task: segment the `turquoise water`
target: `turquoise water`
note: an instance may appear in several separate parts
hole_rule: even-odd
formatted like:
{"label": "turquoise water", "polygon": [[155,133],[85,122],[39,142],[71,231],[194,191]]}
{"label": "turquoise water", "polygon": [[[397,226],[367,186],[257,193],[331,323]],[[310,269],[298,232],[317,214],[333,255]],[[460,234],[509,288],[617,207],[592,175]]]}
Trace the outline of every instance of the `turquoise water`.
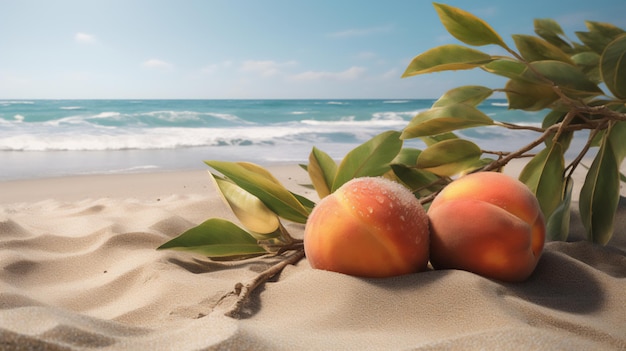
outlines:
{"label": "turquoise water", "polygon": [[[240,160],[256,162],[261,164],[305,162],[313,145],[339,159],[352,148],[384,130],[401,130],[416,113],[431,106],[434,100],[417,100],[34,100],[0,101],[0,180],[79,174],[133,172],[145,170],[165,170],[206,168],[202,161],[207,159]],[[489,127],[463,131],[458,134],[475,141],[485,149],[511,150],[527,143],[534,134],[508,131],[502,128]],[[508,110],[504,100],[491,100],[481,104],[480,109],[495,120],[539,126],[544,114]],[[424,147],[419,141],[408,141],[409,146]]]}

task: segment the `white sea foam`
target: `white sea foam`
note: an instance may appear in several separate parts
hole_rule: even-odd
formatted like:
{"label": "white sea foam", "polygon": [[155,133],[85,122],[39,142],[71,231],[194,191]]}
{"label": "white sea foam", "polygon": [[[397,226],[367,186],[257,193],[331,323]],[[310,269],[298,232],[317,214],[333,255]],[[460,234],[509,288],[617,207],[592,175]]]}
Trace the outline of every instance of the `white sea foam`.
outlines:
{"label": "white sea foam", "polygon": [[411,102],[408,100],[389,100],[387,101],[383,101],[383,103],[390,104],[398,104]]}
{"label": "white sea foam", "polygon": [[2,100],[0,103],[1,106],[20,105],[31,105],[35,103],[34,101],[16,100]]}
{"label": "white sea foam", "polygon": [[65,110],[79,110],[83,108],[80,106],[63,106],[58,109]]}
{"label": "white sea foam", "polygon": [[116,118],[121,116],[122,115],[118,112],[101,112],[101,113],[94,115],[92,115],[85,118],[94,119],[115,118]]}
{"label": "white sea foam", "polygon": [[[0,135],[0,150],[11,151],[70,151],[171,149],[202,146],[282,144],[290,145],[300,143],[328,142],[345,140],[364,141],[384,130],[401,128],[406,122],[399,118],[382,115],[371,120],[359,121],[352,116],[336,121],[304,120],[278,124],[264,125],[253,124],[216,128],[197,127],[193,128],[179,127],[120,127],[89,124],[80,116],[67,117],[59,120],[42,123],[25,123],[21,126],[14,122],[6,128],[6,132]],[[107,116],[118,116],[114,113],[106,113]],[[106,114],[102,113],[100,119]]]}

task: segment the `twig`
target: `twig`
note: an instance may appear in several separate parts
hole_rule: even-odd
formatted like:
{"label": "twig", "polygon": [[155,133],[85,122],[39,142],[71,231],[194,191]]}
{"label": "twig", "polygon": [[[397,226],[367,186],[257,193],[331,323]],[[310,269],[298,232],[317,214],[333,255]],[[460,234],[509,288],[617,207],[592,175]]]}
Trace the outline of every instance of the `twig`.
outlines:
{"label": "twig", "polygon": [[219,300],[218,304],[228,297],[233,296],[237,296],[236,300],[233,304],[223,315],[234,318],[239,318],[242,310],[254,290],[262,284],[281,272],[286,266],[297,263],[299,261],[305,256],[304,249],[299,249],[293,254],[284,258],[283,260],[260,273],[254,278],[246,284],[237,283],[232,291],[226,294]]}
{"label": "twig", "polygon": [[515,158],[519,157],[544,142],[549,135],[556,129],[560,128],[560,124],[556,124],[548,128],[547,128],[541,136],[529,144],[524,147],[501,158],[492,162],[486,166],[476,171],[489,171],[500,168],[505,165],[510,161]]}

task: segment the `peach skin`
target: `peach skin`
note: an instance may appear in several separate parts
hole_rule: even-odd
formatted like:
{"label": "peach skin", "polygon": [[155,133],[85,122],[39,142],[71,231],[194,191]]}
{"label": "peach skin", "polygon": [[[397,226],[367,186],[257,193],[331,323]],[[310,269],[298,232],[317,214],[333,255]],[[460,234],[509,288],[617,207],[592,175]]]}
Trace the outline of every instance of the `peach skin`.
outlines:
{"label": "peach skin", "polygon": [[518,282],[527,279],[534,270],[543,250],[545,239],[545,221],[536,197],[525,185],[516,179],[498,172],[481,172],[464,176],[450,183],[433,201],[428,211],[431,229],[430,260],[435,269],[460,269],[503,281]]}
{"label": "peach skin", "polygon": [[381,177],[364,177],[351,180],[319,202],[310,215],[305,226],[304,245],[306,256],[312,267],[362,277],[388,277],[425,270],[428,262],[429,237],[428,218],[421,204],[409,190],[400,184]]}

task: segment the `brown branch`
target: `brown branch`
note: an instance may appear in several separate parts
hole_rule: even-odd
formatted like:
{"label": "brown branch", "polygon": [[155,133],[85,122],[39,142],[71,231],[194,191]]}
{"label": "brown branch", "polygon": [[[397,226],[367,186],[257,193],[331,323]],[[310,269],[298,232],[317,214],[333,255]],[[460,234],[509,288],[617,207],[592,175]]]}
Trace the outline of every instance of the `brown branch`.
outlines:
{"label": "brown branch", "polygon": [[542,133],[546,130],[545,129],[537,127],[519,125],[507,122],[495,121],[494,120],[495,125],[507,128],[507,129],[518,130],[528,130]]}
{"label": "brown branch", "polygon": [[233,318],[239,318],[242,310],[256,288],[281,272],[286,266],[297,263],[299,261],[305,256],[304,249],[299,249],[294,253],[286,257],[278,263],[272,266],[260,273],[254,278],[245,284],[238,282],[235,286],[233,290],[226,294],[218,301],[218,305],[227,298],[231,296],[237,296],[236,301],[225,311],[224,315]]}
{"label": "brown branch", "polygon": [[567,178],[571,178],[575,170],[584,157],[585,154],[587,153],[591,146],[595,137],[600,131],[599,129],[595,129],[591,131],[587,141],[580,152],[574,160],[566,167],[565,171],[570,170],[567,173]]}
{"label": "brown branch", "polygon": [[550,134],[554,132],[554,130],[559,128],[561,124],[555,124],[545,130],[543,134],[538,138],[526,146],[499,159],[494,161],[482,168],[476,171],[489,171],[493,170],[498,169],[505,165],[513,159],[520,157],[537,146],[544,142]]}

